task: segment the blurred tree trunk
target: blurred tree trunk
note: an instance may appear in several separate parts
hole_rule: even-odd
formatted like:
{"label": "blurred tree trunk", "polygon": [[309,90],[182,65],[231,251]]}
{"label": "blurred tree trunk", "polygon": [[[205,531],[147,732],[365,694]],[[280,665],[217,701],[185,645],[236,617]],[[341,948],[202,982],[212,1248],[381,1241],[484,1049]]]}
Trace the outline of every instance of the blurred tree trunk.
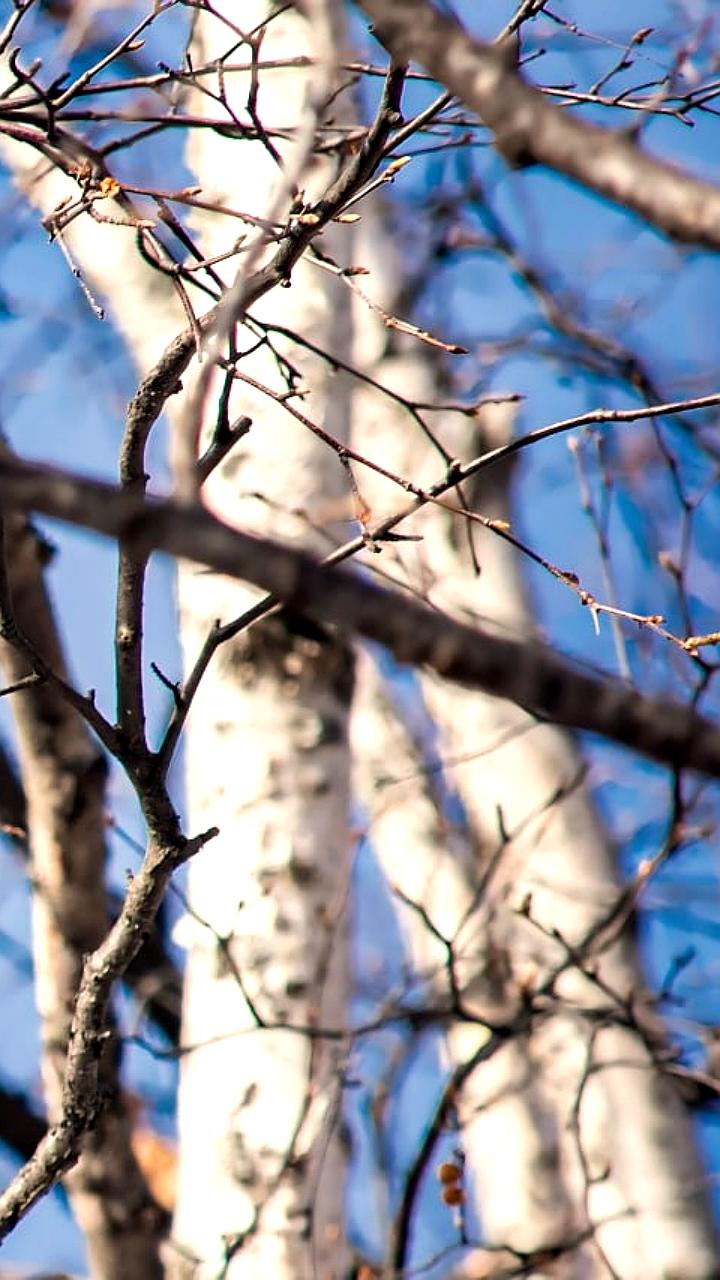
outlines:
{"label": "blurred tree trunk", "polygon": [[[441,808],[390,699],[381,695],[372,666],[362,666],[356,702],[365,723],[362,744],[376,780],[365,778],[364,797],[372,816],[371,837],[389,880],[402,893],[396,909],[430,998],[449,1011],[446,1021],[450,1069],[465,1076],[455,1106],[472,1196],[487,1242],[525,1254],[564,1245],[556,1274],[644,1278],[710,1277],[717,1267],[715,1237],[691,1123],[675,1087],[658,1062],[665,1048],[660,1022],[651,1012],[636,959],[628,911],[616,918],[621,892],[614,854],[586,791],[581,757],[568,737],[503,700],[472,694],[425,672],[418,679],[452,788],[462,804],[476,861],[469,874],[467,841],[460,860]],[[442,475],[442,455],[465,462],[506,442],[512,434],[513,408],[489,405],[475,414],[424,411],[425,434],[401,402],[427,406],[447,398],[434,354],[418,342],[394,336],[361,301],[356,308],[356,348],[374,377],[395,399],[367,385],[359,393],[353,419],[353,444],[394,472],[427,489]],[[464,523],[462,515],[429,503],[402,527],[422,540],[392,545],[383,555],[384,567],[435,606],[464,621],[520,637],[534,629],[515,549],[493,529]],[[366,221],[361,260],[372,271],[363,288],[391,314],[402,288],[389,227]],[[467,508],[504,529],[511,528],[511,469],[506,462],[471,481],[461,493]],[[397,506],[396,486],[369,472],[361,492],[376,521]],[[514,1032],[468,1074],[465,1069],[488,1039],[483,1021]],[[388,763],[404,785],[385,790]],[[455,982],[462,1016],[452,1016]],[[408,1258],[396,1240],[395,1266]]]}
{"label": "blurred tree trunk", "polygon": [[[106,761],[82,719],[52,682],[39,681],[14,695],[13,705],[23,786],[26,798],[33,908],[33,950],[36,1001],[41,1021],[41,1068],[49,1123],[61,1120],[67,1048],[75,998],[86,954],[99,945],[109,926],[104,878]],[[119,1042],[112,1027],[103,1041],[102,1078],[106,1104],[83,1145],[79,1162],[64,1178],[73,1209],[86,1239],[91,1275],[99,1280],[120,1280],[129,1273],[141,1280],[154,1280],[161,1275],[159,1244],[166,1224],[162,1213],[152,1200],[133,1153],[131,1125],[119,1087]],[[9,569],[7,587],[1,589],[4,639],[0,643],[0,662],[6,684],[19,683],[33,672],[32,653],[61,679],[66,677],[65,661],[43,575],[48,549],[25,518],[9,515],[2,520],[2,549]]]}

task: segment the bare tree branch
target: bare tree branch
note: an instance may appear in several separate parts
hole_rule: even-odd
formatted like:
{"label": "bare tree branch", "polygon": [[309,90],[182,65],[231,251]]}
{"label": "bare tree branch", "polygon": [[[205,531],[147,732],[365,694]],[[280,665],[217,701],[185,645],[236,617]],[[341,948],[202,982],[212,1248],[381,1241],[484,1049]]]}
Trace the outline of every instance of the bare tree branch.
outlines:
{"label": "bare tree branch", "polygon": [[634,212],[673,240],[720,250],[720,189],[644,152],[631,134],[599,128],[550,103],[544,94],[521,77],[506,46],[484,44],[469,35],[456,19],[437,11],[428,0],[360,0],[360,6],[374,23],[375,32],[396,59],[415,60],[477,113],[494,135],[497,148],[510,164],[521,167],[536,164],[547,166]]}
{"label": "bare tree branch", "polygon": [[[164,1035],[172,1046],[177,1046],[180,1036],[180,1014],[182,994],[182,976],[167,950],[160,916],[126,972],[126,982],[145,1015]],[[22,784],[9,754],[0,742],[0,834],[5,834],[22,857],[28,858],[27,803]],[[29,1150],[25,1141],[16,1142],[11,1110],[22,1103],[13,1101],[17,1095],[0,1091],[0,1138],[25,1158],[29,1155],[44,1131],[45,1123],[38,1120],[40,1131]],[[122,907],[122,897],[110,891],[107,896],[107,919],[116,919]],[[31,1117],[23,1126],[22,1133],[35,1133],[35,1118]],[[5,1104],[6,1097],[11,1101]]]}
{"label": "bare tree branch", "polygon": [[30,1159],[0,1197],[0,1239],[4,1239],[37,1201],[77,1159],[82,1139],[96,1121],[104,1100],[101,1093],[100,1062],[106,1031],[108,1005],[115,982],[127,968],[140,947],[144,933],[150,926],[173,871],[196,852],[216,832],[210,831],[192,840],[185,840],[180,833],[177,817],[166,803],[158,803],[157,812],[148,812],[152,834],[144,864],[130,885],[121,915],[100,947],[86,959],[75,1009],[69,1045],[61,1115]]}
{"label": "bare tree branch", "polygon": [[161,500],[141,500],[103,483],[49,468],[12,461],[0,464],[0,504],[11,509],[33,510],[125,541],[141,550],[160,550],[201,563],[224,574],[252,582],[312,616],[387,646],[401,662],[430,667],[446,678],[510,700],[555,723],[594,732],[666,764],[688,767],[715,777],[720,776],[720,729],[686,706],[641,695],[616,681],[578,672],[551,651],[530,640],[520,641],[480,633],[395,592],[386,591],[356,576],[320,564],[300,552],[271,541],[229,529],[205,511]]}

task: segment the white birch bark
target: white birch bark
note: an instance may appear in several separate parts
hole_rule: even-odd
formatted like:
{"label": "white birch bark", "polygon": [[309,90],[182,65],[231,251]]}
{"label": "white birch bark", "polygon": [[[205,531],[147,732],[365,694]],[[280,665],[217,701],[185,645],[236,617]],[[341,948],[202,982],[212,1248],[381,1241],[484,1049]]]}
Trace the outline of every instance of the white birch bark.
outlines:
{"label": "white birch bark", "polygon": [[[330,634],[294,632],[293,619],[278,618],[223,647],[203,679],[191,716],[186,741],[188,823],[216,824],[222,829],[210,859],[200,859],[192,874],[183,940],[189,949],[179,1115],[181,1158],[175,1231],[166,1266],[170,1275],[340,1275],[345,1254],[342,1226],[344,1158],[339,1137],[340,1047],[297,1031],[258,1030],[243,990],[264,1020],[301,1028],[343,1025],[346,1004],[345,903],[348,872],[348,763],[345,722],[352,685],[352,656]],[[204,496],[224,519],[325,549],[325,535],[345,512],[345,475],[336,457],[267,396],[234,393],[230,409],[253,417],[252,435],[214,474]],[[186,321],[168,278],[153,272],[136,253],[133,231],[82,218],[65,231],[65,240],[89,287],[104,299],[141,373],[146,372]],[[266,215],[280,172],[262,143],[235,142],[204,129],[192,141],[188,159],[207,197],[258,216]],[[301,262],[289,290],[277,291],[265,310],[275,321],[313,336],[318,345],[347,359],[350,329],[347,309],[337,308],[333,278]],[[257,597],[237,584],[182,566],[179,576],[182,641],[189,667],[216,621],[231,621]],[[282,344],[309,393],[293,402],[341,441],[348,433],[348,386],[322,363]],[[78,190],[70,179],[45,165],[27,148],[3,139],[4,156],[31,200],[46,215]],[[308,91],[308,76],[284,69],[272,77],[263,72],[256,108],[267,129],[279,123],[291,141]],[[263,57],[328,56],[312,26],[293,11],[272,21]],[[192,48],[196,63],[227,50],[233,32],[218,18],[198,13]],[[231,249],[242,223],[216,216],[197,220],[198,239],[207,254]],[[280,396],[286,390],[273,355],[265,351],[241,368]],[[311,195],[321,193],[334,171],[311,156],[299,179]],[[225,77],[223,88],[240,116],[247,120],[248,77]],[[258,30],[272,6],[259,2],[242,8],[245,30]],[[337,258],[346,253],[348,230],[325,233]],[[197,95],[197,111],[218,115],[217,104]],[[214,425],[217,385],[209,403],[208,434]],[[235,5],[214,7],[234,23]],[[292,165],[292,141],[277,144]],[[181,416],[177,398],[168,407],[171,420]]]}
{"label": "white birch bark", "polygon": [[[446,1045],[439,1053],[438,1068],[449,1073],[467,1061],[490,1040],[483,1021],[462,1023],[453,1009],[453,983],[457,983],[463,1005],[472,1008],[472,988],[482,986],[483,1010],[488,1018],[501,1010],[491,1002],[498,989],[487,969],[491,968],[484,913],[478,910],[479,867],[473,860],[473,846],[443,820],[439,798],[429,787],[424,757],[411,739],[374,663],[366,654],[358,664],[352,731],[358,791],[369,817],[369,837],[392,892],[399,890],[395,905],[403,939],[408,974],[407,991],[398,991],[396,1005],[435,1011],[438,1027],[445,1031]],[[472,1217],[481,1221],[494,1246],[505,1240],[520,1249],[569,1238],[573,1220],[560,1171],[549,1157],[536,1084],[530,1077],[525,1038],[519,1035],[499,1047],[476,1074],[471,1104],[460,1094],[463,1125],[459,1141],[468,1158],[470,1188],[477,1192]],[[486,1107],[479,1147],[474,1141],[472,1106],[480,1101],[480,1087]],[[397,1250],[397,1228],[389,1234],[390,1250]],[[428,1166],[433,1175],[440,1156],[437,1151]],[[427,1199],[417,1202],[416,1215],[427,1210]],[[433,1178],[432,1183],[439,1199],[444,1188]],[[411,1260],[421,1267],[422,1257]]]}
{"label": "white birch bark", "polygon": [[[343,1045],[310,1038],[301,1028],[344,1025],[347,995],[345,898],[347,894],[349,782],[347,723],[353,660],[345,645],[319,630],[306,634],[283,614],[223,645],[201,683],[190,717],[186,749],[187,804],[190,824],[217,823],[221,834],[190,869],[189,912],[183,937],[188,949],[179,1114],[181,1161],[174,1239],[178,1253],[199,1260],[202,1276],[341,1276],[343,1269],[343,1162],[339,1133]],[[336,456],[274,400],[239,384],[231,398],[231,419],[242,412],[253,419],[250,433],[210,479],[205,494],[214,510],[230,522],[326,551],[326,536],[345,513],[345,475]],[[262,142],[230,144],[218,135],[197,131],[188,157],[208,199],[261,216],[266,215],[283,174]],[[275,291],[251,312],[311,337],[324,351],[348,359],[350,322],[332,277],[301,260],[288,289]],[[256,592],[185,565],[179,574],[182,644],[189,668],[216,619],[229,623],[257,599]],[[305,393],[290,402],[342,442],[348,435],[349,391],[345,378],[289,342],[278,345],[299,374]],[[257,109],[265,129],[292,131],[303,112],[309,76],[284,70],[261,73]],[[262,59],[324,57],[317,28],[292,10],[270,22],[261,50]],[[266,348],[240,361],[237,367],[280,396],[288,391],[276,356]],[[194,57],[203,63],[227,49],[227,27],[202,14],[195,25]],[[208,257],[228,249],[227,222],[216,217],[196,220],[199,242]],[[332,161],[310,158],[299,181],[310,197],[323,191],[333,174]],[[237,115],[247,119],[248,76],[225,77],[225,89]],[[267,18],[267,4],[243,5],[241,24],[249,31]],[[339,229],[322,237],[335,254],[347,255],[348,231]],[[255,335],[243,328],[239,349],[257,346]],[[273,139],[292,169],[293,147]],[[294,1029],[258,1029],[257,1017]],[[197,94],[196,110],[205,110],[209,101]],[[236,5],[219,6],[236,21]]]}
{"label": "white birch bark", "polygon": [[[566,1262],[571,1276],[709,1277],[717,1272],[717,1256],[704,1179],[687,1118],[672,1085],[653,1063],[641,1033],[623,1026],[622,1002],[642,996],[642,983],[628,939],[588,952],[587,965],[618,999],[570,965],[555,983],[544,1015],[471,1073],[458,1102],[480,1218],[488,1242],[530,1252],[592,1230],[592,1238]],[[507,1020],[568,956],[564,943],[577,948],[617,902],[619,888],[611,849],[578,777],[582,764],[568,737],[502,701],[471,694],[426,674],[421,678],[426,703],[439,731],[442,754],[465,760],[451,775],[481,854],[476,876],[484,874],[501,843],[504,849],[471,920],[458,934],[465,1006],[490,1020]],[[488,530],[478,529],[475,543],[482,573],[475,574],[460,519],[429,505],[405,526],[424,540],[404,545],[388,568],[442,609],[480,624],[525,635],[532,627],[514,550]],[[369,388],[362,391],[354,419],[355,447],[418,485],[429,485],[442,474],[442,463],[401,406]],[[425,405],[439,399],[435,371],[423,347],[402,341],[387,354],[376,322],[367,311],[355,317],[363,356],[379,381],[410,401]],[[510,410],[487,410],[478,426],[459,413],[424,415],[452,457],[466,460],[508,436]],[[403,888],[403,868],[426,866],[429,883],[458,884],[442,867],[449,853],[416,834],[417,802],[408,805],[402,863],[391,872]],[[371,234],[362,261],[374,271],[369,285],[391,310],[396,267],[383,234]],[[484,483],[467,490],[471,508],[494,520],[509,520],[508,474],[494,469]],[[363,495],[379,519],[397,504],[397,492],[369,472],[363,479]],[[478,1029],[457,1023],[448,1032],[450,1059],[457,1065],[478,1047]],[[390,866],[395,846],[376,815],[372,831],[380,859]],[[431,919],[444,912],[455,890],[422,895]],[[415,951],[424,926],[417,914],[402,912]],[[389,756],[388,728],[376,745],[377,757]],[[469,926],[477,948],[473,965],[465,954]]]}

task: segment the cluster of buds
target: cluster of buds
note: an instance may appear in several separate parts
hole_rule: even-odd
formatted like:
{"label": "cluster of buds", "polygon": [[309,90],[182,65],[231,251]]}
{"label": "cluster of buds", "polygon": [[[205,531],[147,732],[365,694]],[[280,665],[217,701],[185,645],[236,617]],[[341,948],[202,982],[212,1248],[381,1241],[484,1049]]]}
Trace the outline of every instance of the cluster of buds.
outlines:
{"label": "cluster of buds", "polygon": [[442,1162],[437,1169],[437,1176],[442,1188],[441,1194],[443,1203],[451,1207],[457,1207],[464,1204],[466,1199],[466,1194],[462,1184],[464,1169],[460,1156],[455,1159]]}

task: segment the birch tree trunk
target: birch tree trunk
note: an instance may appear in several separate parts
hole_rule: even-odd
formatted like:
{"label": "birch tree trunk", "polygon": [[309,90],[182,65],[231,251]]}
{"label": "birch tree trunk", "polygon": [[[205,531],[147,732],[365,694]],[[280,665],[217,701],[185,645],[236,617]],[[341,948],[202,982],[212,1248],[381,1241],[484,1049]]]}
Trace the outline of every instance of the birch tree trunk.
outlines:
{"label": "birch tree trunk", "polygon": [[[218,824],[220,836],[191,867],[183,940],[188,949],[179,1112],[181,1162],[174,1239],[177,1252],[232,1277],[339,1276],[346,1265],[343,1226],[344,1158],[340,1120],[344,1043],[313,1038],[313,1027],[344,1027],[346,1018],[349,773],[347,726],[353,679],[352,654],[341,640],[282,611],[223,643],[203,677],[191,711],[185,751],[189,822]],[[303,259],[294,270],[291,286],[251,308],[259,328],[242,327],[237,340],[239,380],[230,392],[230,422],[243,413],[253,421],[248,435],[205,484],[205,499],[226,521],[323,551],[348,510],[345,473],[337,457],[283,406],[285,401],[342,443],[349,433],[349,384],[330,365],[276,335],[257,350],[264,320],[313,337],[320,349],[347,361],[350,344],[349,316],[335,279]],[[298,162],[292,138],[318,73],[261,70],[255,109],[273,143],[243,142],[237,160],[237,144],[198,130],[188,158],[208,200],[266,218],[282,184]],[[182,565],[179,576],[181,632],[187,672],[217,624],[228,625],[254,605],[258,593],[212,574]],[[262,60],[327,59],[328,15],[320,4],[279,14],[268,24],[261,48]],[[202,13],[196,21],[192,56],[203,65],[226,52],[229,34],[223,22]],[[318,157],[315,137],[298,178],[308,200],[324,193],[335,173],[335,161]],[[228,249],[227,221],[209,216],[196,221],[197,239],[208,258]],[[233,112],[245,116],[251,85],[249,75],[225,75],[224,88]],[[350,232],[340,228],[323,233],[323,248],[348,260]],[[260,28],[268,14],[267,4],[244,5],[243,29]],[[215,109],[212,101],[197,94],[197,112]],[[227,3],[217,11],[237,21],[237,7]],[[169,1274],[195,1274],[180,1263]],[[248,376],[267,391],[242,384]],[[283,197],[282,221],[293,192]],[[284,173],[272,150],[283,154]]]}
{"label": "birch tree trunk", "polygon": [[[460,763],[450,772],[479,856],[472,876],[464,881],[445,864],[455,856],[441,837],[436,814],[434,835],[417,830],[418,803],[430,804],[419,776],[410,792],[401,859],[381,802],[371,829],[378,856],[393,880],[451,943],[464,1017],[449,1021],[447,1041],[452,1069],[468,1064],[483,1042],[482,1023],[516,1030],[470,1073],[458,1094],[457,1108],[477,1209],[488,1244],[526,1256],[559,1247],[559,1273],[571,1276],[709,1277],[718,1269],[716,1246],[702,1171],[682,1102],[657,1062],[663,1035],[648,1009],[621,899],[612,849],[596,818],[583,779],[582,761],[567,736],[501,700],[466,693],[429,674],[420,676],[426,706],[439,733],[440,756]],[[399,545],[390,570],[436,606],[464,620],[524,637],[533,628],[514,549],[491,528],[463,530],[462,517],[430,503],[405,526],[422,541]],[[442,400],[435,363],[421,345],[388,339],[366,307],[357,312],[357,341],[374,378],[396,398],[366,385],[354,415],[355,446],[426,489],[442,474],[437,453],[403,407]],[[423,419],[450,457],[465,461],[509,439],[513,411],[499,405],[485,409],[475,423],[467,414],[426,412]],[[508,465],[467,488],[462,497],[469,509],[506,528],[511,518]],[[368,292],[391,312],[396,269],[384,231],[374,230],[363,247],[363,263],[372,269]],[[376,759],[409,760],[386,702],[371,734]],[[398,501],[393,490],[375,474],[366,476],[362,493],[377,520]],[[400,908],[412,955],[427,951],[427,923],[417,911]],[[360,687],[359,706],[377,706],[377,694]],[[437,945],[430,992],[438,999]],[[392,825],[403,824],[396,800]]]}
{"label": "birch tree trunk", "polygon": [[[187,916],[179,935],[188,949],[179,1122],[181,1158],[175,1227],[166,1265],[171,1276],[224,1269],[224,1274],[329,1274],[344,1266],[342,1149],[339,1120],[342,1042],[328,1049],[313,1028],[344,1025],[347,980],[345,903],[349,873],[347,716],[353,681],[351,653],[330,634],[281,613],[242,637],[224,640],[196,692],[186,740],[188,819],[221,826],[211,859],[199,860],[189,885]],[[279,342],[237,363],[240,371],[268,389],[232,391],[225,403],[230,422],[240,412],[254,420],[249,439],[211,477],[203,496],[227,521],[273,532],[324,551],[338,521],[348,517],[345,472],[336,457],[281,407],[291,385],[305,415],[342,442],[348,435],[349,386],[328,364]],[[279,127],[287,141],[242,143],[242,165],[237,164],[237,142],[204,129],[193,138],[188,158],[208,200],[249,214],[253,226],[268,213],[276,187],[284,182],[279,155],[293,168],[293,138],[310,92],[309,76],[283,68],[274,76],[264,72],[253,107],[266,137]],[[169,277],[154,272],[136,253],[131,232],[85,219],[64,234],[90,288],[106,299],[140,370],[145,372],[184,323]],[[322,350],[348,359],[351,321],[333,277],[301,262],[279,306],[277,290],[267,311],[275,323],[313,334]],[[179,574],[182,643],[189,672],[218,623],[230,623],[256,602],[256,593],[184,565]],[[328,58],[330,30],[324,5],[316,4],[309,21],[294,13],[282,14],[269,25],[263,58]],[[4,150],[20,182],[46,216],[74,189],[67,177],[37,164],[28,149],[9,142]],[[235,16],[233,4],[196,16],[191,47],[196,64],[225,55]],[[197,217],[196,230],[207,256],[233,249],[242,220]],[[335,171],[334,161],[315,158],[312,144],[297,174],[309,197],[323,194]],[[230,111],[244,117],[253,84],[247,75],[226,75],[220,88]],[[269,8],[261,2],[242,11],[247,31],[262,32]],[[214,436],[221,393],[216,382],[202,442]],[[336,257],[347,256],[350,232],[326,232]],[[198,93],[197,110],[217,116],[216,103]],[[257,347],[257,333],[245,328],[237,347]],[[275,214],[284,220],[292,190]],[[171,403],[170,415],[177,423],[182,407]]]}

